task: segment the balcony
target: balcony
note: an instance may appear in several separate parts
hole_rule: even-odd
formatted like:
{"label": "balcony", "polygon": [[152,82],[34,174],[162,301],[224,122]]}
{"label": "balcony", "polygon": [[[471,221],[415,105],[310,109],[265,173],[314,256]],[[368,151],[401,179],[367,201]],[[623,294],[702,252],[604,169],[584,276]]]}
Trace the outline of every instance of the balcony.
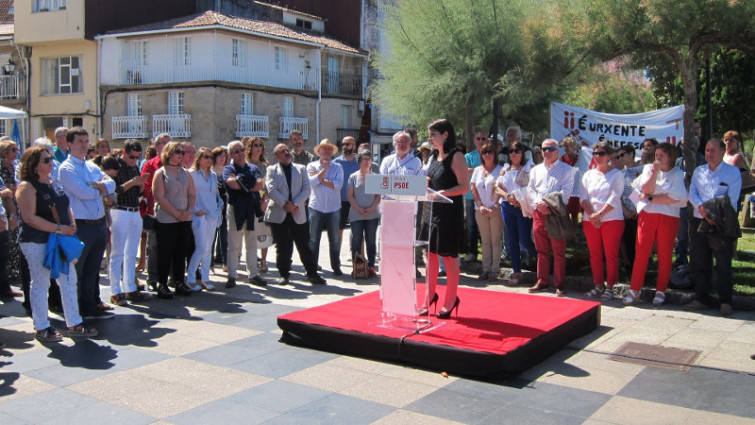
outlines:
{"label": "balcony", "polygon": [[25,86],[21,77],[12,75],[8,75],[6,76],[0,76],[0,99],[6,100],[21,99],[25,97]]}
{"label": "balcony", "polygon": [[299,130],[302,134],[304,140],[308,139],[308,119],[306,118],[284,117],[280,117],[280,130],[278,134],[278,138],[288,140],[291,130]]}
{"label": "balcony", "polygon": [[362,83],[361,74],[356,73],[333,71],[328,71],[323,73],[323,80],[322,84],[326,94],[350,95],[359,96],[362,94]]}
{"label": "balcony", "polygon": [[152,132],[153,138],[162,133],[168,133],[173,138],[187,138],[191,137],[191,115],[187,114],[167,114],[163,115],[153,115]]}
{"label": "balcony", "polygon": [[354,138],[355,140],[359,141],[360,135],[360,129],[354,129],[338,128],[336,129],[337,135],[337,139],[340,147],[340,143],[345,137],[350,136]]}
{"label": "balcony", "polygon": [[147,125],[147,116],[114,116],[112,119],[112,138],[115,139],[146,138],[147,134],[146,123]]}
{"label": "balcony", "polygon": [[178,66],[171,64],[164,65],[160,64],[139,67],[126,64],[120,73],[118,84],[123,85],[163,84],[172,83],[213,81],[221,81],[289,89],[316,91],[319,77],[317,69],[277,70],[270,66],[242,66],[238,67],[226,66],[220,66],[214,62],[206,64],[198,64],[187,66]]}
{"label": "balcony", "polygon": [[269,125],[267,116],[245,115],[236,115],[236,137],[258,137],[266,139],[269,138]]}

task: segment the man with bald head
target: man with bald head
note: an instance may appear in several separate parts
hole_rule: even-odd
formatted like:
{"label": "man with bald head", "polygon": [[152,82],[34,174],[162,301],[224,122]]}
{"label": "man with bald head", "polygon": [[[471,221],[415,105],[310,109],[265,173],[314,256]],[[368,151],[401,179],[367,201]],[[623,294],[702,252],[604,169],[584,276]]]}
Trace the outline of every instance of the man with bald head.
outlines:
{"label": "man with bald head", "polygon": [[546,139],[542,144],[544,162],[532,168],[528,188],[532,202],[533,216],[533,230],[537,254],[537,282],[529,289],[530,293],[542,292],[549,288],[550,276],[550,253],[553,252],[554,260],[553,276],[557,295],[562,296],[566,295],[565,278],[565,253],[566,241],[562,238],[551,238],[546,228],[546,218],[551,212],[550,207],[543,200],[546,196],[559,191],[562,196],[562,201],[566,203],[572,194],[574,183],[574,168],[559,160],[558,141],[551,139]]}
{"label": "man with bald head", "polygon": [[305,268],[308,280],[313,284],[326,284],[325,280],[318,275],[316,262],[309,247],[309,226],[304,206],[310,194],[310,185],[305,166],[292,162],[292,155],[288,147],[281,143],[274,148],[274,156],[277,163],[268,167],[267,173],[265,177],[265,185],[270,201],[265,212],[265,222],[270,225],[276,245],[276,264],[281,277],[277,283],[285,285],[289,282],[294,243],[301,261]]}

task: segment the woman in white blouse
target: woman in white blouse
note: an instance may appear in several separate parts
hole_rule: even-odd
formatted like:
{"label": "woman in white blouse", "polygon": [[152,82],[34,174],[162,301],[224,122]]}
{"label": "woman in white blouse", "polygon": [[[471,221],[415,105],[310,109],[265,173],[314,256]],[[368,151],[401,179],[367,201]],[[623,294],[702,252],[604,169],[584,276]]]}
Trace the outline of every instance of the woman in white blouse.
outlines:
{"label": "woman in white blouse", "polygon": [[[521,265],[521,247],[526,250],[529,258],[535,258],[537,254],[532,238],[532,230],[533,222],[531,214],[523,214],[522,206],[516,194],[525,195],[527,186],[529,182],[529,172],[535,164],[525,158],[525,146],[520,142],[514,142],[509,148],[509,161],[503,168],[500,176],[497,180],[496,192],[502,200],[501,207],[502,217],[506,227],[506,236],[513,272],[509,280],[509,284],[515,286],[521,283],[522,278]],[[528,205],[528,200],[524,205]]]}
{"label": "woman in white blouse", "polygon": [[[195,250],[189,262],[187,273],[187,284],[194,292],[203,289],[210,290],[215,289],[210,282],[209,274],[212,257],[212,245],[215,232],[222,219],[221,215],[223,204],[218,192],[217,177],[213,169],[213,154],[208,148],[202,147],[196,154],[193,167],[189,172],[192,178],[196,194],[196,202],[194,207],[191,226],[195,240]],[[201,261],[201,283],[196,283],[196,271],[199,267]]]}
{"label": "woman in white blouse", "polygon": [[621,197],[624,189],[624,175],[609,164],[614,149],[606,142],[599,142],[593,146],[593,157],[597,167],[583,173],[578,190],[580,202],[583,212],[583,229],[590,255],[590,263],[595,287],[585,295],[592,298],[613,299],[613,286],[618,282],[619,264],[619,249],[624,227],[624,218],[621,201]]}
{"label": "woman in white blouse", "polygon": [[639,195],[636,204],[639,212],[635,260],[632,271],[630,288],[623,300],[624,305],[631,305],[638,301],[640,291],[644,283],[648,261],[655,243],[658,257],[658,271],[655,296],[653,300],[653,305],[660,306],[665,302],[665,293],[671,273],[674,244],[680,222],[680,208],[686,205],[688,198],[683,171],[674,166],[677,155],[676,147],[668,143],[660,143],[655,150],[655,162],[645,165],[642,172],[633,183],[635,191],[634,196]]}
{"label": "woman in white blouse", "polygon": [[496,180],[502,167],[498,165],[494,147],[489,143],[485,143],[481,149],[481,165],[475,168],[470,181],[470,185],[475,207],[475,219],[478,226],[481,239],[482,261],[482,272],[478,278],[484,280],[494,281],[497,279],[501,250],[503,222],[498,201],[499,197],[495,192]]}

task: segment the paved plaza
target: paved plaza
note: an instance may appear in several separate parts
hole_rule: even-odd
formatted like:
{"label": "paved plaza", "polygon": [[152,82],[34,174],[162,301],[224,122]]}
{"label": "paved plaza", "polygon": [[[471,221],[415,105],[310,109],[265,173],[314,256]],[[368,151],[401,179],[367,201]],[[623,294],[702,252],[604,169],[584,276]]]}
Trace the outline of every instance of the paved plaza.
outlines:
{"label": "paved plaza", "polygon": [[[306,280],[296,253],[291,285],[259,287],[242,284],[232,289],[224,289],[225,274],[213,275],[216,291],[116,308],[116,318],[89,322],[101,332],[95,340],[70,340],[45,346],[34,340],[31,320],[25,316],[19,300],[0,305],[0,340],[7,346],[0,350],[0,424],[270,424],[572,424],[712,424],[755,424],[755,359],[755,312],[739,311],[725,319],[713,310],[706,314],[684,312],[677,304],[658,309],[646,302],[634,307],[623,307],[619,299],[603,304],[600,329],[573,342],[546,361],[510,380],[484,382],[415,368],[283,345],[275,319],[278,315],[379,289],[377,278],[355,282],[348,275],[350,264],[343,253],[344,276],[336,279],[327,269],[323,274],[329,285],[312,287]],[[652,367],[609,357],[628,342],[698,350],[699,354],[689,368],[670,363]],[[511,288],[462,275],[462,285],[499,291],[526,292],[526,288]],[[275,250],[270,249],[268,278],[278,277],[274,266]],[[102,299],[110,298],[107,277],[102,275]],[[327,265],[327,246],[321,247],[321,264]],[[53,326],[64,328],[61,318],[52,314]],[[247,277],[239,273],[239,284]]]}

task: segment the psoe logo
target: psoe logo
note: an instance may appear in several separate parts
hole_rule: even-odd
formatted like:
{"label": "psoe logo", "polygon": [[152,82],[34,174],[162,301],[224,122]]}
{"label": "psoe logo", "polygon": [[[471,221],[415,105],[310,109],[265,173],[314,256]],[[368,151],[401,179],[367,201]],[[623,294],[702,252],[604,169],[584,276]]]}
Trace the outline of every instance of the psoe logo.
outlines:
{"label": "psoe logo", "polygon": [[381,189],[388,189],[389,187],[389,178],[388,176],[384,176],[382,180],[381,186]]}

